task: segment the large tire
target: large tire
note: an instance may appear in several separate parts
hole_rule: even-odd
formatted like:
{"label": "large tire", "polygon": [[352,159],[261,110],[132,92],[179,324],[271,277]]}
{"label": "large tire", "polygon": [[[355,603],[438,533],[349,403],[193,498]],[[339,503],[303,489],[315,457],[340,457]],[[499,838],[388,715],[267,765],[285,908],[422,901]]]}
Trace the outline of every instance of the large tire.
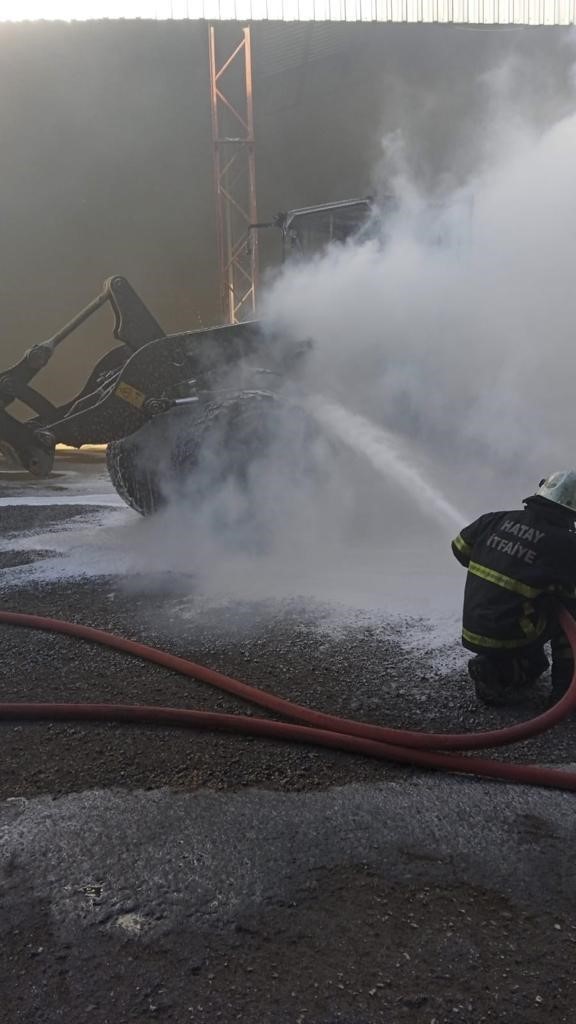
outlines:
{"label": "large tire", "polygon": [[285,404],[271,393],[264,391],[234,392],[222,398],[177,409],[156,418],[128,438],[110,443],[107,450],[107,463],[109,475],[117,492],[128,505],[142,515],[149,515],[177,498],[202,498],[230,477],[242,484],[254,458],[263,455],[273,435],[272,422],[275,413]]}
{"label": "large tire", "polygon": [[108,474],[115,489],[124,502],[130,507],[142,515],[153,514],[162,504],[162,497],[158,487],[156,474],[149,469],[141,457],[141,449],[135,435],[125,439],[108,443],[106,455]]}

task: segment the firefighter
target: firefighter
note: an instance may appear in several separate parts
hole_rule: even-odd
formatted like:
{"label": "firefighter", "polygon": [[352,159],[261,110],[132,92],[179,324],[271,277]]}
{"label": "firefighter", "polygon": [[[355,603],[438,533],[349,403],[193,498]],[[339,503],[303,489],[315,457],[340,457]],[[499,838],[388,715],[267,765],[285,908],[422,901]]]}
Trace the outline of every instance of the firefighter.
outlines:
{"label": "firefighter", "polygon": [[542,480],[536,493],[524,500],[522,510],[487,513],[462,530],[452,543],[453,554],[467,570],[464,600],[462,640],[464,647],[476,655],[467,665],[479,699],[487,705],[507,705],[521,702],[530,688],[549,666],[543,645],[550,641],[552,657],[552,681],[551,704],[556,703],[567,690],[572,677],[573,661],[570,647],[558,621],[559,602],[563,603],[572,614],[576,614],[576,471],[563,471]]}

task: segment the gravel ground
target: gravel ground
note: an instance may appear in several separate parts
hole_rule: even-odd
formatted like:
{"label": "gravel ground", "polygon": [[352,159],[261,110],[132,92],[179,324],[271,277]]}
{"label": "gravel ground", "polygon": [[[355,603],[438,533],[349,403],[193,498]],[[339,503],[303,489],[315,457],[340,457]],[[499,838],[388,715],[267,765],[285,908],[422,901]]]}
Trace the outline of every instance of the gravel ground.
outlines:
{"label": "gravel ground", "polygon": [[[424,775],[334,752],[235,737],[163,729],[53,724],[0,725],[4,769],[0,776],[0,987],[3,1021],[50,1024],[62,1021],[131,1024],[149,1020],[331,1024],[495,1022],[573,1021],[574,890],[568,857],[574,841],[570,796]],[[519,713],[485,712],[473,701],[461,668],[446,672],[435,659],[409,649],[400,622],[332,627],[327,609],[293,601],[203,609],[201,597],[159,584],[153,594],[133,580],[106,577],[0,589],[3,607],[94,624],[174,651],[303,703],[369,721],[427,729],[478,729],[518,719]],[[61,637],[1,627],[0,699],[149,702],[246,713],[236,700],[147,663]],[[51,506],[0,508],[0,526],[10,548],[0,553],[0,567],[12,568],[51,553],[29,551],[18,539],[32,530],[44,533],[94,508]],[[575,762],[572,722],[550,735],[497,754],[514,760],[559,764]],[[113,875],[124,896],[110,903],[106,880]],[[203,831],[204,800],[210,800],[211,839]],[[544,689],[522,713],[529,716],[544,703]]]}

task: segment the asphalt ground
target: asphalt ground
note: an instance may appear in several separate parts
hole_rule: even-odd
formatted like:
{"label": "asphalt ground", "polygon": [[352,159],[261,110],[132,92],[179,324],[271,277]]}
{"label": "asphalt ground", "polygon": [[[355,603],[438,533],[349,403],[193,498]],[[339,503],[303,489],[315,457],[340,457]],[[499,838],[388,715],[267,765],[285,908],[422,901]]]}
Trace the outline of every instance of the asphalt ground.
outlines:
{"label": "asphalt ground", "polygon": [[[3,1022],[133,1024],[149,1020],[349,1024],[511,1021],[574,1021],[574,820],[572,795],[418,772],[335,752],[241,737],[146,727],[7,723],[1,725],[0,824],[0,987]],[[207,604],[192,581],[161,574],[156,580],[95,567],[92,554],[82,574],[82,533],[97,530],[100,515],[118,513],[102,473],[101,456],[91,452],[79,460],[65,457],[52,481],[29,482],[5,470],[0,481],[0,600],[5,608],[81,621],[155,644],[314,707],[389,725],[435,730],[488,728],[534,714],[545,703],[546,683],[521,712],[486,712],[470,693],[456,639],[439,655],[406,641],[427,622],[344,615],[304,598]],[[156,703],[246,713],[245,705],[210,688],[126,656],[66,638],[1,627],[0,699]],[[574,722],[567,722],[551,734],[494,755],[517,761],[561,765],[574,763]],[[77,569],[33,575],[31,567],[65,564],[67,529],[74,538]]]}

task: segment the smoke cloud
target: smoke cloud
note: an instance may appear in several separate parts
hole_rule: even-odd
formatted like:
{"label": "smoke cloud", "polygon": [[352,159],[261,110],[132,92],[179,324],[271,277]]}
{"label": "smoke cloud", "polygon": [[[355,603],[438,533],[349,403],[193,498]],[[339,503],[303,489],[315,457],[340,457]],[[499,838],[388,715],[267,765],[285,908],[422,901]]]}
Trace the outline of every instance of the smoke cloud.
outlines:
{"label": "smoke cloud", "polygon": [[[369,233],[283,270],[268,285],[261,314],[274,331],[293,341],[310,338],[314,346],[299,380],[286,387],[287,413],[279,419],[267,450],[254,460],[244,481],[227,481],[161,515],[163,533],[173,532],[172,557],[161,545],[162,564],[181,569],[185,560],[205,591],[255,597],[309,595],[320,599],[434,616],[457,610],[463,581],[457,566],[452,564],[448,541],[461,523],[495,507],[516,507],[551,470],[575,465],[574,338],[576,291],[573,281],[576,258],[576,114],[563,112],[546,126],[513,113],[505,103],[480,144],[475,168],[453,188],[426,190],[410,168],[410,148],[398,133],[385,141],[377,177],[386,193],[393,189],[397,205],[377,204]],[[149,552],[158,521],[143,524],[139,543]],[[304,441],[300,424],[309,418],[318,425],[318,437]]]}
{"label": "smoke cloud", "polygon": [[572,282],[576,243],[576,196],[573,185],[576,162],[576,116],[569,115],[542,132],[514,122],[502,151],[463,187],[432,202],[405,176],[393,176],[401,208],[391,216],[376,214],[373,240],[337,248],[308,264],[289,269],[271,286],[263,315],[292,336],[306,335],[314,340],[312,387],[407,438],[436,462],[447,487],[457,500],[466,497],[473,513],[482,501],[516,502],[553,468],[575,462],[572,376],[576,295]]}

